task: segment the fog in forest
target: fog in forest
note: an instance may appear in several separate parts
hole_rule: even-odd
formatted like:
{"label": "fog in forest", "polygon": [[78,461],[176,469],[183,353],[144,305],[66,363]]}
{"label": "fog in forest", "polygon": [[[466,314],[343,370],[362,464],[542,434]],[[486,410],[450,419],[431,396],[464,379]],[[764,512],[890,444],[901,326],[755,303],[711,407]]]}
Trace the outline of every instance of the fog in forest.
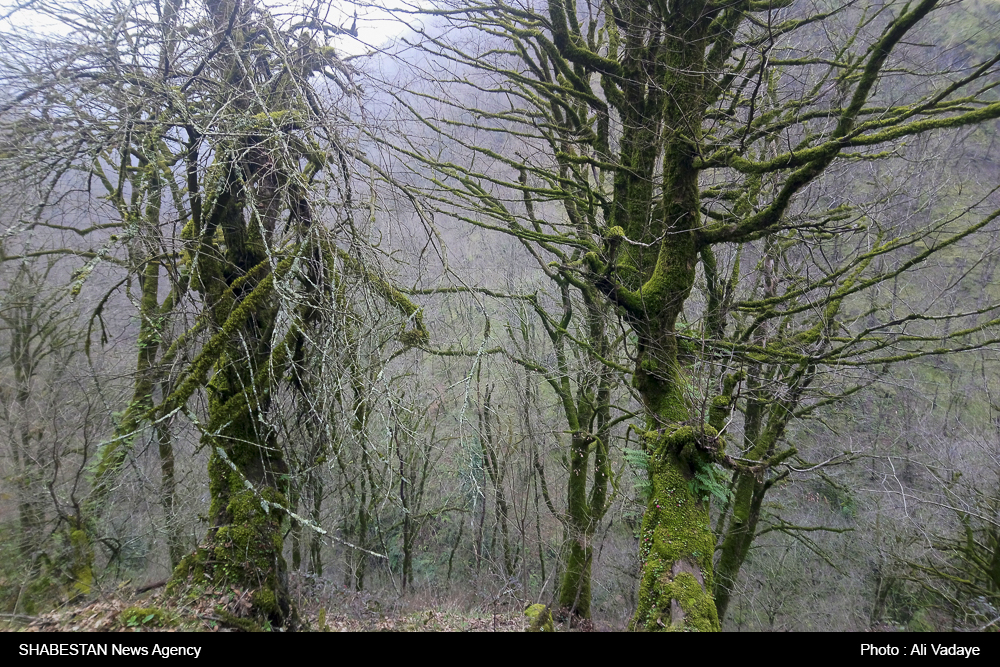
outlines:
{"label": "fog in forest", "polygon": [[119,0],[85,3],[39,0],[0,4],[0,628],[21,628],[76,629],[278,630],[997,631],[1000,618],[1000,168],[996,160],[1000,109],[1000,1],[744,0],[329,3],[325,0]]}

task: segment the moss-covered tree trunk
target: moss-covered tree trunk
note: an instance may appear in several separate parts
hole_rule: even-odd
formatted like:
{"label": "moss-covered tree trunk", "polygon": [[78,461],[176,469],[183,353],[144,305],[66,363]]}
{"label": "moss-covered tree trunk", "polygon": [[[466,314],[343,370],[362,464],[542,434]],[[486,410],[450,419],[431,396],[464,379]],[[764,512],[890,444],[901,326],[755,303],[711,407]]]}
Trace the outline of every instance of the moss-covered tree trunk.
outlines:
{"label": "moss-covered tree trunk", "polygon": [[640,584],[639,605],[632,623],[633,629],[660,630],[689,629],[714,632],[720,627],[713,597],[712,561],[715,541],[709,525],[709,504],[691,491],[690,482],[696,467],[698,435],[689,427],[681,427],[672,431],[647,434],[646,443],[651,455],[649,469],[652,492],[643,520],[640,538],[640,553],[643,565]]}
{"label": "moss-covered tree trunk", "polygon": [[288,112],[289,100],[275,87],[257,89],[253,81],[267,63],[249,48],[239,48],[251,38],[255,9],[252,4],[206,1],[221,55],[216,70],[223,84],[224,103],[239,119],[217,144],[211,146],[217,171],[204,220],[193,216],[191,236],[199,241],[198,288],[203,294],[215,333],[199,364],[214,357],[211,380],[207,383],[208,419],[201,441],[209,449],[210,524],[204,544],[175,568],[174,585],[192,579],[249,590],[254,619],[276,626],[294,625],[295,615],[290,601],[283,549],[288,470],[269,415],[274,390],[292,355],[294,330],[279,344],[273,345],[279,310],[274,282],[280,267],[291,266],[288,259],[274,263],[268,247],[279,213],[289,207],[284,186],[290,172],[298,169],[297,161],[285,159],[287,149],[279,142],[270,143],[282,114]]}
{"label": "moss-covered tree trunk", "polygon": [[[642,568],[639,605],[632,623],[634,628],[667,629],[719,630],[719,623],[713,597],[713,559],[715,542],[709,519],[709,503],[696,492],[695,478],[711,462],[718,439],[712,429],[693,422],[689,404],[692,398],[683,394],[678,353],[677,320],[693,286],[699,251],[695,235],[700,226],[698,170],[693,167],[705,105],[703,93],[706,66],[703,36],[710,22],[710,9],[705,2],[679,2],[666,23],[667,38],[652,72],[660,86],[645,89],[645,108],[637,109],[637,117],[624,128],[628,140],[623,142],[646,169],[649,146],[662,146],[662,202],[651,210],[647,187],[622,174],[616,180],[616,200],[626,204],[616,210],[617,223],[630,239],[658,239],[652,247],[623,255],[622,270],[635,272],[626,308],[638,338],[636,368],[632,379],[643,401],[647,417],[645,445],[649,458],[651,494],[643,520],[641,539]],[[643,85],[644,77],[633,76],[629,80]],[[650,68],[638,59],[632,67]]]}
{"label": "moss-covered tree trunk", "polygon": [[640,542],[642,565],[639,605],[631,626],[637,629],[714,631],[720,628],[714,600],[713,562],[715,539],[710,523],[709,501],[698,490],[696,479],[714,460],[721,447],[717,432],[709,425],[691,425],[676,368],[676,350],[671,340],[661,340],[657,355],[641,354],[636,376],[648,413],[644,444],[649,457],[651,493],[643,520]]}
{"label": "moss-covered tree trunk", "polygon": [[261,226],[249,212],[245,185],[254,165],[241,165],[242,160],[253,160],[254,150],[246,150],[228,158],[230,162],[201,237],[209,257],[219,252],[213,246],[219,230],[225,244],[225,261],[202,261],[199,283],[210,305],[219,348],[208,390],[208,421],[201,442],[209,448],[210,526],[203,546],[183,560],[174,573],[174,584],[189,580],[235,586],[249,591],[255,617],[278,627],[293,619],[283,549],[283,524],[288,470],[268,415],[277,374],[281,373],[290,352],[288,343],[273,349],[272,341],[278,311]]}
{"label": "moss-covered tree trunk", "polygon": [[[251,600],[258,615],[264,615],[274,625],[283,625],[290,615],[286,565],[283,557],[282,508],[286,505],[285,490],[287,470],[270,427],[257,411],[266,411],[269,402],[264,395],[246,396],[243,374],[232,368],[218,370],[209,388],[209,434],[204,439],[212,448],[209,465],[211,503],[209,515],[212,524],[207,537],[207,555],[212,564],[214,582],[221,574],[225,582],[252,590]],[[236,357],[237,367],[246,363],[246,359]],[[220,362],[230,364],[231,360],[223,357]]]}
{"label": "moss-covered tree trunk", "polygon": [[[189,579],[249,590],[253,617],[278,627],[295,621],[289,597],[282,527],[287,501],[288,470],[269,416],[273,391],[291,353],[291,340],[272,346],[278,312],[267,234],[273,229],[281,195],[278,189],[281,177],[262,137],[256,134],[273,126],[272,118],[267,99],[249,95],[236,101],[234,111],[251,117],[242,133],[213,148],[219,173],[212,206],[203,220],[193,219],[194,233],[200,244],[197,285],[209,307],[213,338],[214,367],[208,385],[208,422],[203,431],[202,442],[209,450],[210,526],[203,546],[183,560],[174,573],[174,585]],[[250,54],[233,52],[225,76],[235,93],[250,91],[247,73],[254,71],[252,62],[239,62]],[[218,26],[228,26],[233,8],[226,10],[224,19],[218,12],[227,9],[208,2]],[[263,105],[266,113],[254,115],[257,105]]]}
{"label": "moss-covered tree trunk", "polygon": [[587,498],[588,465],[590,458],[589,448],[594,440],[577,431],[571,437],[566,519],[564,523],[565,540],[562,577],[559,590],[559,607],[576,617],[590,618],[591,596],[591,577],[593,554],[592,542],[595,526],[591,518],[591,508]]}

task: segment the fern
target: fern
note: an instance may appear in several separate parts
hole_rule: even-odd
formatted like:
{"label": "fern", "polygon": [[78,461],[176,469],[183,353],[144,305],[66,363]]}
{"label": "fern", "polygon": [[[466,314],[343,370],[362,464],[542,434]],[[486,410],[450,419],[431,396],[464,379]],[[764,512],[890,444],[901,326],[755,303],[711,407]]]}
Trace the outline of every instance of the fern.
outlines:
{"label": "fern", "polygon": [[626,463],[635,470],[639,471],[639,470],[648,472],[649,460],[649,454],[641,450],[625,448],[623,452]]}
{"label": "fern", "polygon": [[726,473],[714,465],[709,464],[696,470],[693,479],[689,481],[689,489],[691,494],[707,502],[712,496],[720,502],[726,502],[730,497],[729,479]]}
{"label": "fern", "polygon": [[636,475],[634,486],[641,502],[645,503],[650,499],[652,491],[652,486],[649,476],[649,462],[650,458],[649,454],[641,450],[626,448],[622,451],[626,462],[632,468]]}

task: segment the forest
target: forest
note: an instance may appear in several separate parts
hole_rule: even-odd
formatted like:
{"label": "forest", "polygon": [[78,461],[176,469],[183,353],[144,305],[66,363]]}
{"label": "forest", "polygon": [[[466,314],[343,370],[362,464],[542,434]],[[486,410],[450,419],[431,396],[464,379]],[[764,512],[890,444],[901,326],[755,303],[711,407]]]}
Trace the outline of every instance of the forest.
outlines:
{"label": "forest", "polygon": [[1000,46],[1000,0],[135,0],[4,0],[0,10],[0,630],[59,623],[60,613],[93,620],[83,629],[396,630],[841,631],[1000,631]]}

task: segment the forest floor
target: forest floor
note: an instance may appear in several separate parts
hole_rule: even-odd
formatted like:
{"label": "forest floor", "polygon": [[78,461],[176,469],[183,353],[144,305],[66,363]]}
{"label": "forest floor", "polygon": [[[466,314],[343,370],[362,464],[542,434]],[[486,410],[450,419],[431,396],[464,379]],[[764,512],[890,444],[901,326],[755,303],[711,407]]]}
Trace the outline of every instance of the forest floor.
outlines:
{"label": "forest floor", "polygon": [[[197,596],[168,597],[161,587],[139,593],[125,586],[92,599],[33,616],[0,614],[0,631],[53,632],[173,632],[226,632],[239,630],[239,619],[244,619],[249,611],[249,592],[233,589],[203,593]],[[385,602],[367,593],[340,592],[339,595],[323,595],[321,601],[300,597],[298,602],[299,630],[341,632],[407,631],[412,632],[519,632],[526,629],[529,621],[518,604],[497,604],[494,609],[467,607],[458,603],[423,600]]]}

